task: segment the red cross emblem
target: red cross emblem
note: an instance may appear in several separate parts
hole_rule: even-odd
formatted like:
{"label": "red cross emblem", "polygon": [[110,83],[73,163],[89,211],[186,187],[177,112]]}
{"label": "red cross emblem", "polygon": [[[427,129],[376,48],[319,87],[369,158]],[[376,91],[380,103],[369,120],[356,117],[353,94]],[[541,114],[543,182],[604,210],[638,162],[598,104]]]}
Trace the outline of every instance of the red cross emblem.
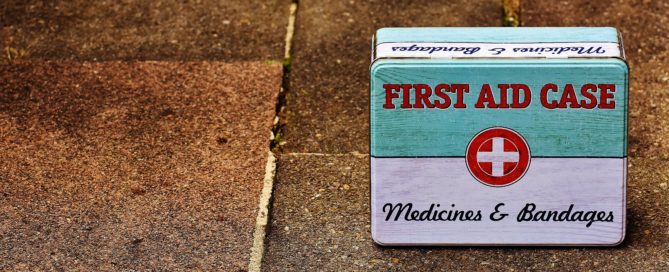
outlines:
{"label": "red cross emblem", "polygon": [[501,127],[494,127],[483,130],[473,137],[468,146],[466,152],[466,162],[469,170],[473,177],[483,184],[496,187],[501,186],[506,186],[516,182],[524,175],[529,167],[530,159],[530,150],[528,144],[522,136],[513,130]]}

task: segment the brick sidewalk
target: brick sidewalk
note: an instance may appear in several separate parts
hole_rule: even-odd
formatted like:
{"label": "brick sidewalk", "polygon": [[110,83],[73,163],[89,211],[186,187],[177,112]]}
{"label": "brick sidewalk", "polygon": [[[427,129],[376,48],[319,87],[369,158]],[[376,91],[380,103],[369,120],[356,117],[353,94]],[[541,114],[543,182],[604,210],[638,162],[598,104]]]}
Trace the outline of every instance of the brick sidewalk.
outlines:
{"label": "brick sidewalk", "polygon": [[[441,247],[378,247],[371,241],[369,216],[368,97],[370,38],[376,28],[388,26],[503,26],[501,0],[388,2],[300,0],[297,6],[294,37],[286,39],[291,0],[257,2],[215,2],[130,1],[126,4],[79,1],[5,1],[0,4],[0,37],[3,60],[20,59],[1,65],[0,98],[0,141],[0,270],[122,270],[160,269],[173,270],[254,270],[261,260],[263,271],[469,270],[669,270],[669,137],[669,110],[662,106],[669,102],[669,62],[667,1],[572,2],[522,1],[521,22],[525,26],[616,26],[622,31],[631,68],[627,239],[615,248]],[[264,180],[275,187],[267,236],[262,231],[263,222],[256,222]],[[277,158],[274,179],[266,166],[270,143]],[[292,44],[284,75],[278,63],[283,60],[286,40]],[[272,142],[268,138],[272,130],[279,135]],[[274,126],[277,102],[279,123]],[[253,244],[254,230],[260,242]]]}

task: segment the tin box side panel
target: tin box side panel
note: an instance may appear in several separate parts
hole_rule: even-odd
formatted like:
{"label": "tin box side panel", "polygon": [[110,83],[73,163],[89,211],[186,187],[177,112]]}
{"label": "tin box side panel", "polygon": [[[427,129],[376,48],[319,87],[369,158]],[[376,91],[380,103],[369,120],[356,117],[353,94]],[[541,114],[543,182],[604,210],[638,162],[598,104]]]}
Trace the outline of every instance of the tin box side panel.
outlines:
{"label": "tin box side panel", "polygon": [[496,43],[530,43],[553,42],[602,42],[619,43],[617,29],[610,27],[539,27],[517,28],[487,27],[474,28],[456,27],[408,27],[406,28],[382,28],[377,31],[377,43],[402,42],[473,42]]}

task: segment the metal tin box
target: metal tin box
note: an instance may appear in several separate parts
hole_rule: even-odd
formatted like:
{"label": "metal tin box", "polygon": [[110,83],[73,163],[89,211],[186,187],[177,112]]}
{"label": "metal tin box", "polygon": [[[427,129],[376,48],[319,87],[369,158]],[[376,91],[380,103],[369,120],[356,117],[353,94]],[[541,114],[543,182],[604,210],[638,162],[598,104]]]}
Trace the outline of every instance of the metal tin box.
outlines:
{"label": "metal tin box", "polygon": [[619,33],[614,28],[385,28],[377,31],[373,42],[370,93],[370,134],[372,238],[380,245],[617,245],[624,239],[627,154],[628,70]]}

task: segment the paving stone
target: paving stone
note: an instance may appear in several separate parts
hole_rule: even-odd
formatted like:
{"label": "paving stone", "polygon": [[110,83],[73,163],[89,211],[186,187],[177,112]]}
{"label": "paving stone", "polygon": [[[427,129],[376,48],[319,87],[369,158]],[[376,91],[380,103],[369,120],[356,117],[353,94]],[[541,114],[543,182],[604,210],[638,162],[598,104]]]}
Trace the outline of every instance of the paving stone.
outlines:
{"label": "paving stone", "polygon": [[290,89],[286,95],[286,107],[282,116],[284,138],[286,142],[283,146],[286,152],[309,152],[340,153],[353,152],[368,153],[368,106],[369,102],[368,91],[371,39],[376,29],[383,27],[402,26],[502,26],[502,12],[501,1],[496,0],[454,1],[430,1],[426,0],[414,1],[315,1],[305,0],[300,1],[293,44],[293,53],[290,80]]}
{"label": "paving stone", "polygon": [[[523,1],[523,20],[525,26],[614,26],[622,32],[628,62],[630,66],[630,103],[628,155],[631,159],[628,182],[628,204],[638,208],[628,212],[629,226],[628,235],[644,235],[650,238],[665,241],[669,233],[668,220],[667,184],[669,180],[669,171],[666,163],[669,159],[669,125],[669,87],[669,29],[669,1],[619,1],[611,2],[582,0],[556,3],[551,1]],[[637,250],[648,251],[652,246],[640,245],[636,248],[626,247],[624,251]],[[659,260],[669,261],[669,253],[665,251]],[[667,270],[666,265],[661,269],[645,269],[648,270]]]}
{"label": "paving stone", "polygon": [[12,57],[45,59],[119,60],[282,60],[284,52],[284,41],[289,12],[290,0],[246,1],[216,1],[212,0],[192,1],[143,1],[139,0],[123,1],[91,1],[85,0],[63,1],[5,0],[0,3],[0,45],[3,50],[1,58],[6,59],[8,54]]}
{"label": "paving stone", "polygon": [[661,107],[669,103],[669,66],[669,19],[669,1],[592,1],[580,0],[578,1],[564,1],[557,4],[553,1],[523,1],[523,25],[528,26],[614,26],[622,32],[625,51],[630,68],[630,103],[629,136],[629,155],[633,157],[655,158],[659,156],[665,159],[669,159],[669,136],[669,107]]}
{"label": "paving stone", "polygon": [[381,247],[374,244],[370,235],[369,194],[369,157],[298,155],[281,155],[279,162],[272,214],[272,221],[263,265],[264,271],[301,271],[307,268],[316,271],[516,271],[545,271],[551,269],[562,271],[660,271],[669,269],[669,191],[665,175],[669,162],[659,158],[651,159],[631,158],[632,166],[643,160],[650,166],[644,168],[630,167],[631,184],[636,184],[651,181],[657,181],[662,177],[666,180],[651,187],[631,186],[628,203],[629,222],[626,241],[621,245],[613,248],[570,247],[564,248],[532,247]]}
{"label": "paving stone", "polygon": [[263,62],[245,62],[230,64],[215,62],[18,62],[0,65],[0,271],[73,270],[95,271],[148,270],[214,270],[235,271],[247,269],[259,195],[261,191],[276,100],[281,83],[282,67],[278,64],[269,65]]}

